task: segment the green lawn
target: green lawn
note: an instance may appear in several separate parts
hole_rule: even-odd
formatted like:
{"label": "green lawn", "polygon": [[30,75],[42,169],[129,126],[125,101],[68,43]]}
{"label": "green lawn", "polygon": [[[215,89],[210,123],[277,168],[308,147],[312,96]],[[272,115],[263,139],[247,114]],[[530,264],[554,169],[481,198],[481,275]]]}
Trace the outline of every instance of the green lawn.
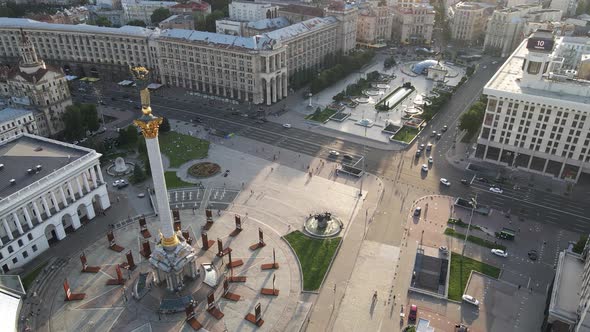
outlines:
{"label": "green lawn", "polygon": [[186,182],[179,178],[174,171],[166,171],[165,174],[165,179],[167,188],[170,189],[178,188],[191,187],[195,186],[195,184]]}
{"label": "green lawn", "polygon": [[[486,240],[482,238],[471,235],[469,235],[467,239],[467,241],[471,242],[478,245],[492,249],[501,249],[505,251],[506,247],[505,246],[501,244],[497,244],[493,242]],[[446,228],[444,232],[444,234],[463,240],[465,239],[465,234],[458,232],[457,232],[451,228]]]}
{"label": "green lawn", "polygon": [[[462,228],[468,228],[468,223],[463,222],[461,219],[459,219],[449,218],[448,223]],[[482,229],[478,226],[472,223],[471,228],[471,230],[480,230]]]}
{"label": "green lawn", "polygon": [[333,115],[337,112],[337,110],[326,108],[325,109],[318,113],[314,113],[306,116],[305,119],[320,122],[324,122]]}
{"label": "green lawn", "polygon": [[319,289],[332,259],[341,240],[340,237],[328,239],[318,239],[310,238],[299,231],[295,231],[286,235],[285,238],[295,250],[299,260],[303,274],[303,290],[312,291]]}
{"label": "green lawn", "polygon": [[29,289],[32,284],[37,277],[43,270],[45,267],[47,263],[44,263],[38,267],[22,278],[22,283],[25,290],[25,291]]}
{"label": "green lawn", "polygon": [[470,258],[464,257],[462,258],[460,254],[453,252],[451,254],[451,262],[449,280],[448,299],[460,301],[467,283],[471,271],[477,271],[494,278],[498,278],[500,274],[500,269],[498,268]]}
{"label": "green lawn", "polygon": [[410,127],[406,127],[404,126],[394,135],[393,139],[396,140],[408,143],[419,133],[418,129]]}
{"label": "green lawn", "polygon": [[191,160],[204,158],[208,156],[209,142],[198,138],[171,131],[169,132],[161,133],[159,136],[160,147],[162,152],[167,156],[170,161],[170,167],[176,168]]}

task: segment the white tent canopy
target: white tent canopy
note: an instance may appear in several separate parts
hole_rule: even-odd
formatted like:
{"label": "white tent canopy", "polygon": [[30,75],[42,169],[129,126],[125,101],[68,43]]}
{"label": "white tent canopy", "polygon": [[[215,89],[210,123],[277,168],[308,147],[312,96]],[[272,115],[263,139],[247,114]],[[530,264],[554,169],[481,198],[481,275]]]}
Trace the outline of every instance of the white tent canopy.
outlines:
{"label": "white tent canopy", "polygon": [[124,80],[120,82],[119,81],[118,85],[123,86],[128,86],[133,84],[133,81],[128,80]]}
{"label": "white tent canopy", "polygon": [[156,90],[163,86],[164,85],[156,83],[153,83],[149,84],[147,88],[151,90]]}

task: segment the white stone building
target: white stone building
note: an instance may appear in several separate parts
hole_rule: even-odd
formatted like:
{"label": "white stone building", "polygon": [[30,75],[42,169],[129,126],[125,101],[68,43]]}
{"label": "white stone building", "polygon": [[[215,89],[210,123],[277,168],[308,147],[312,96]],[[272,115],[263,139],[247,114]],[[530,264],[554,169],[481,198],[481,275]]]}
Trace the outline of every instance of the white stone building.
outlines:
{"label": "white stone building", "polygon": [[149,25],[151,24],[151,16],[156,9],[161,8],[169,8],[179,3],[172,1],[157,1],[135,0],[123,0],[121,4],[123,9],[126,22],[134,20],[140,20],[144,22]]}
{"label": "white stone building", "polygon": [[43,60],[38,56],[34,45],[27,34],[23,30],[18,38],[18,48],[20,56],[19,64],[10,70],[6,78],[7,91],[1,91],[3,95],[10,97],[10,104],[36,108],[40,112],[38,126],[39,134],[43,136],[53,136],[63,131],[64,127],[62,116],[67,106],[73,104],[65,76],[62,70],[45,64]]}
{"label": "white stone building", "polygon": [[435,12],[433,7],[426,3],[404,3],[404,6],[399,5],[394,10],[393,35],[401,44],[431,44],[432,36],[434,26]]}
{"label": "white stone building", "polygon": [[330,3],[330,4],[325,11],[326,16],[331,16],[337,19],[339,23],[338,26],[337,42],[336,49],[346,55],[356,47],[357,29],[357,24],[358,8],[341,0],[337,0]]}
{"label": "white stone building", "polygon": [[590,53],[590,38],[576,37],[555,37],[551,31],[538,30],[520,45],[485,86],[483,93],[488,96],[488,103],[476,150],[475,157],[486,161],[556,178],[564,181],[577,182],[581,176],[588,177],[590,172],[590,80],[590,76],[580,76],[590,65],[590,59],[584,56]]}
{"label": "white stone building", "polygon": [[489,18],[495,9],[495,5],[491,5],[486,3],[476,2],[460,2],[449,9],[451,35],[453,40],[468,43],[481,43],[484,41],[487,22]]}
{"label": "white stone building", "polygon": [[0,143],[0,182],[4,183],[0,191],[0,265],[4,273],[24,265],[47,249],[51,244],[64,239],[68,233],[77,230],[84,221],[93,219],[98,211],[105,210],[111,206],[100,166],[99,159],[100,155],[93,150],[29,134],[22,134]]}
{"label": "white stone building", "polygon": [[264,3],[245,1],[232,1],[229,5],[229,16],[230,20],[249,22],[252,21],[258,21],[264,19],[276,18],[280,15],[278,15],[279,6],[273,5],[269,3]]}
{"label": "white stone building", "polygon": [[555,276],[549,297],[549,305],[547,309],[547,322],[552,330],[557,331],[568,331],[581,332],[590,330],[590,259],[588,256],[590,248],[587,243],[581,255],[568,250],[565,250],[559,253]]}
{"label": "white stone building", "polygon": [[24,133],[33,134],[38,134],[37,126],[33,112],[34,111],[23,109],[7,108],[0,110],[0,143],[13,137]]}

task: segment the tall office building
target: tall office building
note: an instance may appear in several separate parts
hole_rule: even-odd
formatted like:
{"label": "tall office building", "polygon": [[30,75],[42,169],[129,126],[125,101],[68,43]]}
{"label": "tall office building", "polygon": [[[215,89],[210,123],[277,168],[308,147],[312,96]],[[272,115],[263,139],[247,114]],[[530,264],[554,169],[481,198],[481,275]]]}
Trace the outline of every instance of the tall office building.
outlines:
{"label": "tall office building", "polygon": [[549,30],[538,30],[520,45],[485,86],[483,92],[488,98],[488,103],[476,150],[475,156],[486,161],[549,176],[571,182],[577,182],[581,176],[590,176],[590,96],[590,39],[585,37],[557,37]]}

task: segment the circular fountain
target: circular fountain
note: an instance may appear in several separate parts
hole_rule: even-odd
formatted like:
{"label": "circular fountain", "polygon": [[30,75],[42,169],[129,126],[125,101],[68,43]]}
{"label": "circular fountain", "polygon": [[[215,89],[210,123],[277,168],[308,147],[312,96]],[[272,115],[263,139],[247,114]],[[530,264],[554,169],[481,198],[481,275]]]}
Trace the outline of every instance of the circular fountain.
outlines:
{"label": "circular fountain", "polygon": [[130,162],[126,162],[122,157],[117,157],[114,162],[114,163],[110,165],[107,169],[107,174],[111,175],[112,176],[117,176],[126,175],[132,173],[134,168],[135,164]]}
{"label": "circular fountain", "polygon": [[339,234],[343,227],[343,223],[339,219],[335,217],[329,212],[314,215],[310,215],[306,220],[304,224],[304,228],[306,232],[312,236],[326,238],[335,236]]}

